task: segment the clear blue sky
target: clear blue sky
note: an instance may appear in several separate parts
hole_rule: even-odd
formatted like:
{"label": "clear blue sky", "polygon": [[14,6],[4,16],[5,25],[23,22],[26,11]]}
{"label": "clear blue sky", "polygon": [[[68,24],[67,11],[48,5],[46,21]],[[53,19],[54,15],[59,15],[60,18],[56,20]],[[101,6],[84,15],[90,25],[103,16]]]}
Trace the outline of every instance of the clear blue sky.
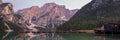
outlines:
{"label": "clear blue sky", "polygon": [[60,5],[65,5],[66,7],[66,8],[70,9],[74,9],[78,8],[79,9],[83,6],[91,1],[92,0],[3,0],[3,2],[9,2],[13,4],[14,6],[14,10],[17,11],[17,10],[27,8],[33,6],[37,6],[41,7],[42,6],[46,3],[47,3],[53,2]]}

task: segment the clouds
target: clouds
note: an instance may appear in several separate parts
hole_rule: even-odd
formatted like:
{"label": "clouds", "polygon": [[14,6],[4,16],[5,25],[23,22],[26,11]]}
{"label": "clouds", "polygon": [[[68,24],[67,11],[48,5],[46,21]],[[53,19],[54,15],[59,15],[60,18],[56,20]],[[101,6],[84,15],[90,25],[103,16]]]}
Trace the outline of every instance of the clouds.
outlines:
{"label": "clouds", "polygon": [[3,2],[11,2],[14,6],[15,11],[19,10],[20,9],[27,8],[33,6],[40,6],[40,7],[44,5],[45,3],[54,2],[60,5],[65,5],[67,7],[65,8],[72,9],[80,8],[92,0],[3,0]]}

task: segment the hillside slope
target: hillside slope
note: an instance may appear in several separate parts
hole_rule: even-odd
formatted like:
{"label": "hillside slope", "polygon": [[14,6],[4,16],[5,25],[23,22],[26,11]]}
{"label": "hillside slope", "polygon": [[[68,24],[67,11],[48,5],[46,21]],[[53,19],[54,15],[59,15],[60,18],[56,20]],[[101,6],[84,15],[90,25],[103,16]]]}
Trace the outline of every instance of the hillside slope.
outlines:
{"label": "hillside slope", "polygon": [[95,29],[93,28],[98,27],[104,24],[111,23],[119,23],[120,21],[120,1],[118,0],[92,0],[91,2],[86,5],[81,9],[67,22],[61,25],[60,26],[58,29],[59,30],[73,30],[88,29]]}

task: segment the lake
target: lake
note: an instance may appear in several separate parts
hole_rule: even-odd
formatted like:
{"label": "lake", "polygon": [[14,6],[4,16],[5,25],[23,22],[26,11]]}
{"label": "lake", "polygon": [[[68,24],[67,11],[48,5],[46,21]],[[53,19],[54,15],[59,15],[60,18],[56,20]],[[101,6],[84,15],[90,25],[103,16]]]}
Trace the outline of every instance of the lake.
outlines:
{"label": "lake", "polygon": [[101,35],[91,34],[87,34],[81,33],[83,34],[77,33],[58,33],[60,34],[56,33],[58,34],[52,33],[24,33],[10,32],[0,32],[0,40],[120,40],[120,35],[119,34],[117,35]]}

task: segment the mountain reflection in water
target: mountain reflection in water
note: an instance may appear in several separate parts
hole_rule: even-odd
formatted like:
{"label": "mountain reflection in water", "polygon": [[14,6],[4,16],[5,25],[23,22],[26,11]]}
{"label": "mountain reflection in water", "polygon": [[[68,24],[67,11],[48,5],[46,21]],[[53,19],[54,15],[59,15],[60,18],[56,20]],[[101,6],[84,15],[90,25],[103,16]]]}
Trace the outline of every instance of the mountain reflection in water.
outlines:
{"label": "mountain reflection in water", "polygon": [[80,34],[68,33],[70,34],[66,33],[68,34],[63,33],[59,34],[61,33],[57,34],[53,33],[25,33],[11,32],[0,32],[0,40],[120,40],[120,35],[105,35],[107,36],[102,35],[90,34]]}

